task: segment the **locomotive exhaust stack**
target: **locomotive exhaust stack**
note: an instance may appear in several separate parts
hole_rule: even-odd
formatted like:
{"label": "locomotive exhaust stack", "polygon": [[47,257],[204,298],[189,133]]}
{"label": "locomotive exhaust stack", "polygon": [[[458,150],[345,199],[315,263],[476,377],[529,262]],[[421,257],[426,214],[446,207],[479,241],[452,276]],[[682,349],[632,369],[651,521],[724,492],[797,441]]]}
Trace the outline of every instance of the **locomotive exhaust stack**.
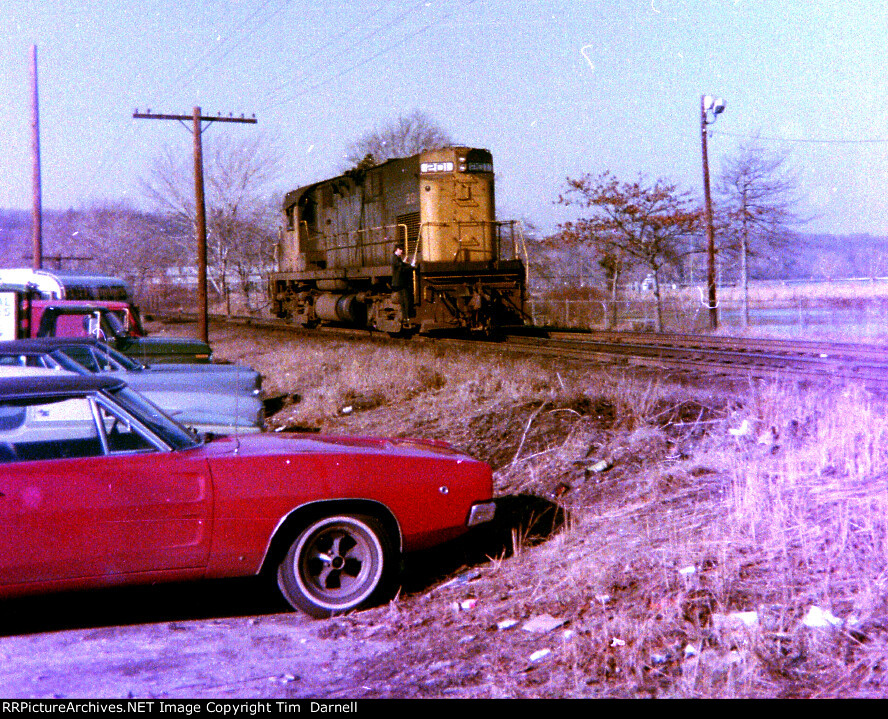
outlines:
{"label": "locomotive exhaust stack", "polygon": [[[496,222],[492,157],[487,150],[462,147],[447,147],[371,166],[288,192],[283,205],[285,224],[278,249],[278,269],[270,278],[269,292],[276,315],[311,328],[321,322],[346,323],[392,333],[456,329],[488,331],[525,324],[525,266],[520,258],[516,222]],[[403,281],[404,261],[410,265],[410,281]],[[398,260],[392,256],[393,247],[400,249]]]}

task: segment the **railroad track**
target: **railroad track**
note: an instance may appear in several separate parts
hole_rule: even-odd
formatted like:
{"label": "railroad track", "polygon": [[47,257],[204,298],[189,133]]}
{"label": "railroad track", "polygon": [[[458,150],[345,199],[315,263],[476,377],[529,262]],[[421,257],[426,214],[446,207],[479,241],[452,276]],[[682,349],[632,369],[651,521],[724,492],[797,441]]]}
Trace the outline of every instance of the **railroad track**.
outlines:
{"label": "railroad track", "polygon": [[533,338],[509,337],[510,344],[523,345],[533,352],[553,353],[565,357],[603,361],[610,363],[720,376],[841,381],[857,380],[874,388],[888,389],[888,347],[862,344],[669,334],[601,332],[583,333],[552,332],[544,341]]}
{"label": "railroad track", "polygon": [[[858,381],[873,389],[888,390],[888,346],[843,342],[806,341],[679,334],[624,332],[551,331],[540,336],[513,334],[498,342],[481,342],[467,339],[443,338],[434,341],[455,345],[487,346],[522,353],[591,362],[602,365],[646,368],[695,375],[714,375],[732,378],[788,379],[837,382]],[[320,330],[304,330],[277,319],[248,317],[216,318],[217,321],[254,326],[271,330],[298,331],[315,333]],[[339,336],[368,337],[368,331],[342,328],[326,328]],[[374,338],[388,339],[387,334],[373,333]]]}

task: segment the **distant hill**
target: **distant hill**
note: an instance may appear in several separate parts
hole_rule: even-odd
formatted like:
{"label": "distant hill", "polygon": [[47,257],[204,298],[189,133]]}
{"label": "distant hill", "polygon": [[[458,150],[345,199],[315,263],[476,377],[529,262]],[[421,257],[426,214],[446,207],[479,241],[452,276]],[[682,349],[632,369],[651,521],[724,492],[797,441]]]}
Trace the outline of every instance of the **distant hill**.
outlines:
{"label": "distant hill", "polygon": [[[836,235],[798,233],[779,250],[751,258],[749,275],[753,279],[824,279],[858,277],[888,277],[888,237],[865,234]],[[100,249],[80,241],[86,216],[81,211],[72,210],[44,210],[44,259],[47,267],[109,273],[107,262]],[[537,251],[532,259],[534,281],[547,285],[601,285],[604,281],[596,258],[587,253],[568,253],[552,248],[543,252]],[[30,266],[31,259],[31,213],[27,210],[0,209],[0,267]],[[174,218],[128,210],[135,223],[149,227],[159,249],[164,240],[190,231]],[[723,282],[735,282],[739,277],[739,260],[726,258],[719,270]],[[699,254],[694,260],[695,273],[703,266]],[[640,277],[625,277],[626,282],[643,279],[643,271]],[[674,281],[685,282],[689,278],[675,277]],[[529,242],[529,248],[540,247],[537,243]]]}
{"label": "distant hill", "polygon": [[[113,206],[109,212],[66,210],[43,210],[42,249],[45,267],[53,269],[78,270],[107,274],[120,274],[120,262],[121,248],[128,251],[138,240],[138,236],[146,234],[151,236],[156,247],[156,255],[159,261],[170,253],[164,253],[164,247],[170,243],[170,239],[183,233],[182,222],[171,217]],[[0,267],[13,267],[30,266],[32,262],[32,223],[30,210],[0,209]],[[112,237],[120,246],[112,248],[104,238]]]}

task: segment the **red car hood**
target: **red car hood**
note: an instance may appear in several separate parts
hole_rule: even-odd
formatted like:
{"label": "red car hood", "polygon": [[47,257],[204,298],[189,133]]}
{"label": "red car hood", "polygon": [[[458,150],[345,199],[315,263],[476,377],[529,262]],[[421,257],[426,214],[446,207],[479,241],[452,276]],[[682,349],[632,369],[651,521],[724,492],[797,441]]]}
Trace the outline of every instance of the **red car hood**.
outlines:
{"label": "red car hood", "polygon": [[461,457],[467,460],[476,461],[444,442],[417,439],[342,437],[315,435],[271,433],[218,437],[207,443],[204,448],[209,458],[218,458],[230,456],[251,457],[264,457],[297,454],[338,454],[344,452],[351,454],[396,454],[402,456]]}

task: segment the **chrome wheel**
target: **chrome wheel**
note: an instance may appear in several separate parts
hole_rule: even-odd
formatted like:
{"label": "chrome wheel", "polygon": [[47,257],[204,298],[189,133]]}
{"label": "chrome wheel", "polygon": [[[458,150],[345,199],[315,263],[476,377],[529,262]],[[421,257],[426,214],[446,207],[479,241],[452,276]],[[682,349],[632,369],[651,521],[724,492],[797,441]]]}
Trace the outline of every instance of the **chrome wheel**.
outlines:
{"label": "chrome wheel", "polygon": [[278,571],[278,583],[284,595],[293,606],[315,617],[323,617],[353,609],[367,602],[384,584],[383,580],[392,564],[390,542],[385,532],[376,520],[371,517],[341,515],[315,520],[303,530],[292,545]]}

